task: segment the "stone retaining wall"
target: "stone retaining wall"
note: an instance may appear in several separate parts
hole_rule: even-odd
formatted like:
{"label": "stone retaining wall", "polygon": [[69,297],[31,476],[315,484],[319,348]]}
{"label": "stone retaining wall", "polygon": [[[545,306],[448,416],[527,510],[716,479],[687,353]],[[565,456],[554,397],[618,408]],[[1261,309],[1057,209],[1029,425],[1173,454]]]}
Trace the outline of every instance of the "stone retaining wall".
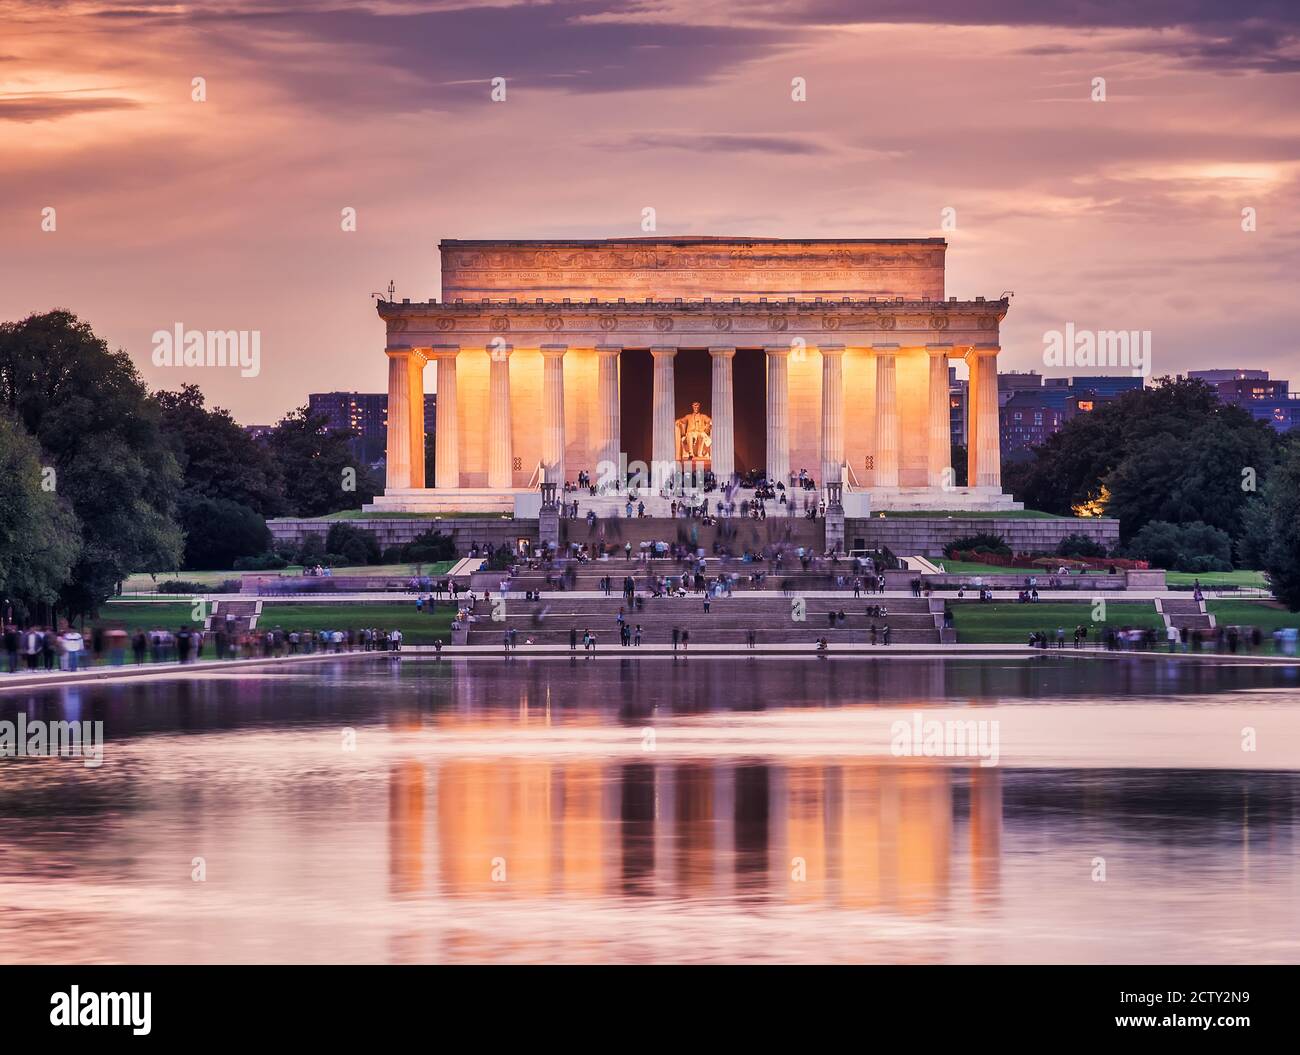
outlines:
{"label": "stone retaining wall", "polygon": [[[406,544],[432,528],[452,536],[458,553],[466,554],[473,543],[494,545],[513,544],[520,538],[527,538],[535,545],[539,521],[503,519],[499,517],[436,519],[432,516],[427,518],[375,518],[351,520],[344,522],[375,535],[381,550],[392,546]],[[284,543],[301,546],[308,534],[319,534],[322,542],[334,522],[311,519],[280,518],[267,521],[276,545]]]}
{"label": "stone retaining wall", "polygon": [[941,557],[945,546],[958,539],[981,534],[997,534],[1017,553],[1054,553],[1061,540],[1072,534],[1082,534],[1112,548],[1119,540],[1119,521],[1114,519],[1102,518],[886,518],[846,518],[845,536],[846,548],[859,548],[859,539],[869,549],[886,547],[898,556],[914,556]]}

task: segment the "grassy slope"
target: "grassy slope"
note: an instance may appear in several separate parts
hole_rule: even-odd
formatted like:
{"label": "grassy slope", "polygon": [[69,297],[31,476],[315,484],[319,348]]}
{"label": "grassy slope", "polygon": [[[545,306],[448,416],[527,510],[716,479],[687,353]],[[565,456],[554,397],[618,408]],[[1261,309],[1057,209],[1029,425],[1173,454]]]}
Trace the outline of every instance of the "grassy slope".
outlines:
{"label": "grassy slope", "polygon": [[400,629],[409,644],[431,644],[436,636],[449,641],[452,610],[447,604],[437,606],[434,614],[417,613],[413,601],[402,603],[365,603],[337,605],[320,603],[298,604],[267,603],[257,625],[259,629],[281,628],[286,631],[375,627],[382,629]]}
{"label": "grassy slope", "polygon": [[1266,589],[1267,583],[1263,571],[1238,570],[1229,572],[1217,572],[1196,574],[1172,571],[1166,572],[1166,581],[1169,586],[1182,586],[1191,587],[1198,581],[1207,589],[1222,587],[1255,588]]}
{"label": "grassy slope", "polygon": [[[260,573],[228,571],[187,571],[159,573],[152,579],[148,573],[134,573],[124,583],[124,591],[128,593],[152,593],[162,582],[177,579],[188,582],[197,582],[213,588],[229,579],[238,579],[243,575]],[[445,561],[422,565],[401,564],[372,565],[334,568],[334,575],[347,575],[408,576],[417,574],[436,575],[445,574],[455,562]],[[301,575],[302,566],[292,565],[286,568],[262,573],[269,577],[277,575]]]}
{"label": "grassy slope", "polygon": [[[439,605],[433,615],[416,613],[413,600],[369,603],[347,603],[265,604],[258,629],[280,627],[285,630],[350,629],[370,626],[385,629],[400,628],[409,643],[431,643],[435,635],[448,639],[452,612],[448,605]],[[152,604],[109,603],[101,611],[100,624],[120,625],[129,630],[163,627],[173,630],[182,625],[202,625],[191,619],[191,604],[164,603]]]}
{"label": "grassy slope", "polygon": [[[1055,568],[1037,567],[1032,569],[1008,567],[974,562],[955,561],[942,558],[935,561],[941,563],[947,573],[965,575],[1011,574],[1019,577],[1036,576],[1040,579],[1039,586],[1040,590],[1044,588],[1043,577],[1055,574]],[[1102,574],[1102,572],[1089,572],[1089,574]],[[1071,577],[1077,573],[1071,571]]]}
{"label": "grassy slope", "polygon": [[1279,627],[1300,627],[1300,612],[1290,612],[1278,603],[1270,601],[1224,600],[1207,600],[1206,605],[1208,611],[1215,616],[1217,625],[1222,626],[1236,625],[1257,626],[1267,635]]}
{"label": "grassy slope", "polygon": [[1127,627],[1163,629],[1163,623],[1151,602],[1119,602],[1107,599],[1106,624],[1098,624],[1092,619],[1093,607],[1092,602],[1074,602],[1025,604],[1007,603],[950,602],[958,643],[1025,643],[1031,631],[1046,631],[1053,635],[1058,627],[1064,628],[1069,641],[1075,626],[1082,624],[1096,626],[1090,635],[1090,640],[1096,640],[1097,631],[1109,626],[1117,629]]}

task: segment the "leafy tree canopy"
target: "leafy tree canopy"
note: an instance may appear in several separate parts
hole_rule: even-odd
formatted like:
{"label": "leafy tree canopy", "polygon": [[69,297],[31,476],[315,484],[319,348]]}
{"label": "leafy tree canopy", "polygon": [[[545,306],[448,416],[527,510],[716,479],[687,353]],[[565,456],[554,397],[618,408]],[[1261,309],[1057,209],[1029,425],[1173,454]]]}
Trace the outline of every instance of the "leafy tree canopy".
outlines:
{"label": "leafy tree canopy", "polygon": [[297,516],[318,516],[345,509],[355,509],[372,500],[380,486],[375,474],[366,466],[357,464],[350,448],[350,434],[343,431],[330,431],[323,415],[312,415],[304,405],[290,413],[276,425],[268,437],[268,448],[284,478],[284,499],[287,513]]}
{"label": "leafy tree canopy", "polygon": [[1007,486],[1030,507],[1064,515],[1103,496],[1105,514],[1119,518],[1122,538],[1129,540],[1153,519],[1185,524],[1198,520],[1236,536],[1243,530],[1242,518],[1253,487],[1262,484],[1276,460],[1279,442],[1275,432],[1242,409],[1222,404],[1212,388],[1199,380],[1162,378],[1146,389],[1129,392],[1089,413],[1078,415],[1035,451],[1034,459],[1007,471]]}
{"label": "leafy tree canopy", "polygon": [[181,475],[175,457],[159,431],[159,411],[125,351],[112,352],[88,325],[66,310],[56,310],[0,326],[0,402],[36,440],[54,469],[57,493],[69,503],[81,525],[82,545],[77,561],[61,592],[61,602],[74,612],[93,611],[131,571],[173,568],[179,563],[183,540],[174,516]]}

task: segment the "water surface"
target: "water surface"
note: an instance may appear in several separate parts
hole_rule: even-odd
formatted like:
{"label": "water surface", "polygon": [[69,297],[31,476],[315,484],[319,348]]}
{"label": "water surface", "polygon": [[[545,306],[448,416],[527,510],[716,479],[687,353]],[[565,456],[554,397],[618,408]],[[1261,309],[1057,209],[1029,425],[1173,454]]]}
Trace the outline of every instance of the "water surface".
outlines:
{"label": "water surface", "polygon": [[[1116,657],[1011,659],[704,659],[398,660],[377,658],[0,694],[0,717],[102,719],[108,735],[104,765],[89,769],[76,759],[0,759],[0,962],[162,962],[736,962],[1300,961],[1297,850],[1300,684],[1295,667]],[[995,766],[970,757],[897,757],[890,752],[892,723],[916,716],[997,722],[1001,749]]]}

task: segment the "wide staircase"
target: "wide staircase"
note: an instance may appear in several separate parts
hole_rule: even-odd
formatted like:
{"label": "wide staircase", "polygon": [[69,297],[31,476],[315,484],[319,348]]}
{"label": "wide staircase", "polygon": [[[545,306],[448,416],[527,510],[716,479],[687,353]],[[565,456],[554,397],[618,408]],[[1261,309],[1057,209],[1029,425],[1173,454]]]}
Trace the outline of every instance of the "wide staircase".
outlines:
{"label": "wide staircase", "polygon": [[[566,491],[561,497],[561,501],[578,504],[579,516],[585,516],[589,511],[601,518],[626,518],[628,496],[613,494],[591,495],[588,490]],[[806,502],[815,505],[820,496],[819,490],[796,488],[789,490],[789,502],[785,504],[768,498],[763,505],[768,518],[802,518]],[[684,499],[678,496],[665,496],[656,492],[640,491],[631,503],[634,511],[643,506],[647,519],[670,519],[674,505],[680,505]],[[739,488],[733,494],[732,499],[738,512],[742,503],[755,503],[755,491],[751,488]],[[700,495],[698,500],[707,500],[709,511],[715,511],[723,498],[722,491],[716,490]]]}
{"label": "wide staircase", "polygon": [[[594,592],[601,590],[601,578],[609,577],[615,600],[622,594],[625,579],[631,576],[637,593],[651,593],[650,579],[668,577],[674,588],[687,566],[671,558],[644,561],[611,558],[591,561],[560,561],[535,568],[521,567],[520,571],[506,580],[504,572],[478,572],[472,578],[473,589],[497,593],[503,580],[508,581],[509,592]],[[795,556],[789,554],[778,565],[765,559],[748,562],[738,559],[706,558],[704,574],[709,581],[724,573],[730,578],[735,592],[756,590],[782,592],[839,590],[852,600],[852,583],[860,574],[848,558],[834,562],[824,559],[813,561],[806,570]],[[870,602],[870,596],[864,591],[860,603]]]}
{"label": "wide staircase", "polygon": [[1211,630],[1215,627],[1214,617],[1208,613],[1204,602],[1190,599],[1178,599],[1162,598],[1159,603],[1166,627],[1173,626],[1181,630],[1185,628],[1192,630]]}
{"label": "wide staircase", "polygon": [[723,518],[708,526],[697,519],[664,517],[624,518],[599,518],[592,524],[582,517],[560,521],[560,538],[562,546],[575,543],[598,549],[601,545],[623,549],[630,542],[634,556],[643,544],[661,543],[685,546],[693,550],[702,548],[706,554],[713,554],[715,542],[732,553],[759,552],[768,547],[780,545],[793,549],[801,546],[817,554],[825,551],[825,529],[823,521],[796,517],[786,517],[757,520],[745,518]]}
{"label": "wide staircase", "polygon": [[[568,645],[571,628],[581,637],[587,629],[596,634],[601,648],[620,647],[617,616],[621,607],[630,626],[641,625],[643,644],[671,644],[673,627],[689,630],[692,644],[727,644],[743,650],[749,629],[756,631],[756,644],[812,643],[823,636],[833,643],[870,644],[872,623],[877,627],[877,642],[883,644],[883,626],[889,625],[891,645],[940,643],[937,616],[930,611],[930,602],[925,598],[869,597],[854,599],[850,593],[828,598],[806,597],[760,597],[741,592],[711,600],[710,612],[703,611],[703,595],[693,593],[685,597],[647,597],[641,609],[628,609],[618,591],[618,579],[613,597],[579,597],[563,592],[547,593],[535,601],[508,599],[504,621],[491,621],[488,608],[479,604],[479,619],[471,624],[467,643],[501,647],[506,629],[517,629],[516,644]],[[886,605],[885,616],[866,616],[866,605]],[[826,613],[844,611],[846,622],[831,624]]]}
{"label": "wide staircase", "polygon": [[[219,629],[225,629],[240,633],[246,632],[254,628],[261,609],[261,602],[254,600],[223,600],[213,601],[212,609],[205,623],[205,630],[215,631]],[[228,620],[228,616],[233,616],[233,622]]]}

